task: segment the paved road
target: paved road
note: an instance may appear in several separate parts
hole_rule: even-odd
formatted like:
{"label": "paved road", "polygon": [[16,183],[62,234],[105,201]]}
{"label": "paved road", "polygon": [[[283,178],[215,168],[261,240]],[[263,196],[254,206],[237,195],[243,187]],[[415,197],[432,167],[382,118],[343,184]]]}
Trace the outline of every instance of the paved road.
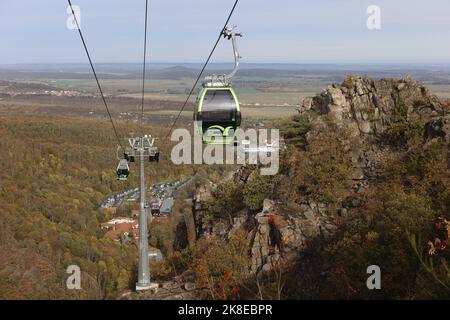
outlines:
{"label": "paved road", "polygon": [[[165,182],[154,184],[147,192],[151,192],[152,198],[156,198],[162,202],[166,198],[171,197],[175,197],[176,193],[176,190],[181,188],[188,184],[192,180],[192,176],[182,180]],[[100,205],[101,208],[117,208],[125,201],[139,201],[139,191],[138,187],[133,189],[130,189],[118,194],[116,194],[102,201]]]}

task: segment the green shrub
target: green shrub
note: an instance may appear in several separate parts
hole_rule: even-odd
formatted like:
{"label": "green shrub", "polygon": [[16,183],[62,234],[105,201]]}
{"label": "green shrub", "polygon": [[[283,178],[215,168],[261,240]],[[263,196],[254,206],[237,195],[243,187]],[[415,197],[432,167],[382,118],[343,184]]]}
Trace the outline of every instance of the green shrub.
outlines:
{"label": "green shrub", "polygon": [[279,123],[278,127],[280,128],[281,135],[284,137],[286,144],[290,144],[295,146],[299,148],[305,148],[306,144],[306,135],[310,128],[309,124],[305,117],[300,115],[296,115],[288,120],[283,121]]}
{"label": "green shrub", "polygon": [[207,216],[211,217],[215,216],[222,217],[227,217],[230,219],[230,223],[232,223],[232,219],[235,214],[243,208],[242,186],[240,184],[236,184],[233,180],[228,179],[222,181],[212,192],[210,197],[207,202]]}
{"label": "green shrub", "polygon": [[419,119],[415,118],[408,119],[408,108],[402,98],[399,98],[394,108],[392,116],[392,122],[383,135],[383,141],[388,144],[397,147],[402,147],[410,145],[418,142],[422,140],[424,136],[424,124]]}
{"label": "green shrub", "polygon": [[259,173],[255,171],[251,176],[245,185],[243,192],[244,202],[250,210],[255,211],[261,209],[263,204],[264,199],[265,199],[272,193],[274,181],[274,176],[263,176],[259,175]]}

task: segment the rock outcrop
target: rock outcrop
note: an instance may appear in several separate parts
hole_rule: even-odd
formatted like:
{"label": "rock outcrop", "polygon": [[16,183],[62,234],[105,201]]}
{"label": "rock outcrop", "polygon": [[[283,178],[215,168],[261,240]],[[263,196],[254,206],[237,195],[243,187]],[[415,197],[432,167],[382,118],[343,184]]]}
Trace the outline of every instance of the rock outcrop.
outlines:
{"label": "rock outcrop", "polygon": [[158,282],[158,287],[153,290],[139,292],[126,291],[117,299],[122,300],[197,300],[201,299],[206,296],[204,290],[200,288],[198,288],[195,282],[190,282],[179,280],[180,281],[175,280],[171,281]]}
{"label": "rock outcrop", "polygon": [[329,86],[320,94],[312,98],[305,98],[302,102],[298,112],[306,115],[312,121],[312,129],[308,135],[311,139],[319,132],[325,130],[330,126],[348,129],[352,136],[370,136],[382,134],[392,123],[395,108],[402,100],[407,107],[407,116],[420,118],[430,124],[427,133],[433,136],[445,137],[448,141],[450,134],[449,111],[447,105],[443,103],[425,87],[408,76],[401,79],[388,79],[374,80],[368,77],[360,78],[350,76],[341,84],[334,84]]}
{"label": "rock outcrop", "polygon": [[[308,239],[319,237],[327,237],[333,233],[336,227],[333,221],[328,215],[324,203],[318,203],[306,198],[302,202],[299,212],[295,214],[283,212],[279,203],[265,198],[262,211],[256,214],[252,213],[245,209],[235,214],[231,223],[227,217],[217,217],[210,219],[205,219],[206,201],[210,195],[210,189],[213,185],[202,187],[198,190],[194,203],[193,212],[196,223],[197,237],[205,237],[218,236],[225,240],[238,230],[242,228],[248,232],[248,239],[250,247],[251,263],[251,268],[250,272],[258,274],[269,271],[276,262],[281,258],[287,259],[295,257],[307,244]],[[234,183],[245,184],[251,174],[256,168],[249,166],[243,166],[233,175]],[[274,234],[279,233],[279,239],[274,239]]]}
{"label": "rock outcrop", "polygon": [[408,76],[401,79],[386,79],[376,80],[366,77],[365,78],[349,76],[342,84],[334,84],[329,86],[320,94],[312,98],[304,98],[299,109],[299,113],[307,117],[311,125],[311,129],[307,135],[307,141],[310,142],[324,132],[338,128],[347,134],[343,139],[349,150],[354,168],[351,178],[356,181],[361,181],[360,186],[364,186],[366,181],[378,175],[385,156],[385,148],[380,142],[384,132],[393,124],[396,118],[396,110],[400,104],[406,107],[406,120],[419,119],[424,125],[425,140],[439,138],[450,142],[450,112],[448,106],[441,101],[424,86]]}

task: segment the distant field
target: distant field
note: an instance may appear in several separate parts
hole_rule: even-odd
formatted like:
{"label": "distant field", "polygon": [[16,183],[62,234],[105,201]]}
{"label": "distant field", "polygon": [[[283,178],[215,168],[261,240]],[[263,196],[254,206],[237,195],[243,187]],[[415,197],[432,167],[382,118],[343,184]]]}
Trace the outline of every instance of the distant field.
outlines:
{"label": "distant field", "polygon": [[[315,81],[308,81],[296,79],[274,78],[275,79],[252,78],[244,78],[235,81],[234,86],[239,97],[240,102],[244,104],[285,105],[295,105],[299,104],[300,99],[306,96],[314,95],[322,89],[326,85]],[[164,100],[180,102],[184,102],[191,87],[194,82],[194,79],[184,78],[186,79],[168,80],[147,80],[146,85],[146,98],[157,100]],[[122,97],[135,98],[139,99],[141,95],[140,91],[142,84],[141,80],[137,79],[103,79],[102,86],[105,92],[111,95]],[[40,82],[60,88],[94,92],[96,88],[95,82],[91,80],[75,79],[65,79],[51,80],[47,79]],[[195,99],[195,96],[198,91],[198,88],[191,99],[192,103]]]}
{"label": "distant field", "polygon": [[[267,107],[265,106],[255,107],[242,107],[241,111],[244,119],[259,120],[270,120],[286,118],[296,114],[298,110],[294,107]],[[152,115],[174,117],[178,115],[178,111],[164,110],[159,110],[157,111],[146,112],[146,115],[150,116]],[[192,119],[192,111],[183,111],[180,117],[186,119]]]}
{"label": "distant field", "polygon": [[450,99],[450,85],[426,85],[431,91],[442,99]]}
{"label": "distant field", "polygon": [[291,116],[297,113],[297,107],[243,107],[242,110],[243,117],[246,117],[254,119],[262,119],[260,120],[269,119],[275,119],[286,118]]}
{"label": "distant field", "polygon": [[[251,104],[259,104],[267,106],[281,106],[286,104],[291,106],[298,105],[300,101],[303,97],[316,95],[316,92],[309,92],[305,91],[297,92],[275,93],[261,92],[243,92],[238,87],[236,91],[240,103],[244,105]],[[146,99],[174,101],[181,103],[187,98],[186,94],[148,93],[147,93],[146,94]],[[136,93],[131,94],[120,94],[121,97],[139,98],[142,94]],[[193,103],[195,100],[195,95],[189,100]]]}
{"label": "distant field", "polygon": [[[278,88],[274,87],[260,88],[240,87],[236,83],[235,88],[240,102],[244,104],[256,104],[256,103],[268,105],[282,105],[286,104],[293,105],[298,104],[302,97],[309,96],[316,94],[321,89],[318,87],[314,89],[308,88],[307,90],[295,88]],[[159,92],[146,92],[146,96],[150,99],[184,102],[187,96],[189,90],[188,86],[184,87],[179,83],[175,83],[171,86],[165,89],[161,87],[169,85],[159,83],[157,88],[161,88]],[[139,98],[142,93],[124,93],[118,95],[124,97]],[[197,90],[190,100],[194,102]]]}
{"label": "distant field", "polygon": [[[304,97],[314,96],[333,83],[341,83],[350,72],[361,76],[368,74],[375,78],[399,78],[408,73],[421,82],[442,99],[450,101],[450,70],[419,69],[415,70],[386,69],[380,71],[378,66],[362,70],[327,69],[319,68],[315,70],[308,68],[293,70],[276,70],[264,69],[240,70],[239,76],[234,79],[233,83],[241,105],[244,118],[252,121],[271,120],[288,117],[296,113],[296,109]],[[0,79],[4,79],[22,84],[21,89],[32,92],[40,84],[59,89],[87,92],[96,96],[88,97],[51,97],[27,95],[10,98],[0,98],[0,113],[5,113],[9,111],[51,115],[78,116],[89,118],[105,118],[105,111],[98,94],[98,88],[88,68],[83,72],[66,73],[56,72],[38,73],[34,72],[28,73],[18,72],[9,74],[0,72]],[[181,68],[162,70],[149,70],[150,79],[146,80],[145,108],[149,121],[170,122],[177,114],[197,76],[198,70]],[[112,70],[107,73],[99,73],[102,87],[107,96],[107,101],[115,118],[125,121],[138,121],[140,105],[142,83],[138,66],[129,72],[117,73]],[[199,84],[181,116],[184,123],[192,120],[195,98],[201,84]],[[3,85],[0,89],[7,92],[9,89]],[[32,84],[29,90],[25,84]]]}

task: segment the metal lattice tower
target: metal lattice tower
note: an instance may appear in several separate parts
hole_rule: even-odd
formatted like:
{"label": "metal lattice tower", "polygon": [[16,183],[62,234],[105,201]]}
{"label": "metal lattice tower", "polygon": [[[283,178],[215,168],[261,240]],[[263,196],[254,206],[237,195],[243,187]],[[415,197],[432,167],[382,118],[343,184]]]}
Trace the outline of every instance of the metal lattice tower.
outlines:
{"label": "metal lattice tower", "polygon": [[139,156],[140,170],[140,203],[139,226],[139,240],[138,247],[139,251],[138,272],[138,280],[136,284],[136,291],[142,291],[157,288],[157,284],[151,283],[150,278],[149,262],[148,243],[148,215],[146,201],[145,170],[145,162],[146,158],[155,159],[155,152],[157,149],[154,145],[155,139],[148,135],[141,137],[128,139],[132,152]]}

